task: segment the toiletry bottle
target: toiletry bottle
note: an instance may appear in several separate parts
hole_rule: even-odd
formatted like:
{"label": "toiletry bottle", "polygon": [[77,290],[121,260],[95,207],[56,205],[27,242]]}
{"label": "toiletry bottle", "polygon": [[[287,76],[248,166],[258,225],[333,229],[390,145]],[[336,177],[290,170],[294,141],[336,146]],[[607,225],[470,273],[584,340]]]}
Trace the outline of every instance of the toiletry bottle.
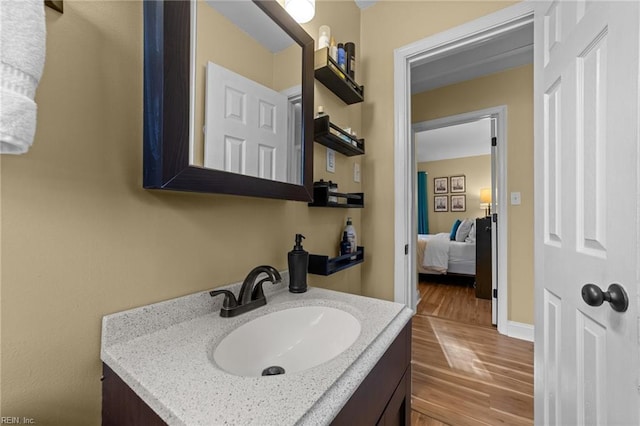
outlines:
{"label": "toiletry bottle", "polygon": [[293,293],[302,293],[307,291],[307,276],[309,253],[302,248],[302,239],[306,238],[301,234],[296,234],[295,241],[295,245],[292,250],[288,254],[289,284],[289,291]]}
{"label": "toiletry bottle", "polygon": [[344,233],[343,231],[343,236],[342,240],[340,244],[340,255],[343,255],[351,253],[351,246],[346,230]]}
{"label": "toiletry bottle", "polygon": [[331,33],[330,27],[326,25],[322,25],[319,29],[318,46],[318,50],[330,46],[330,31]]}
{"label": "toiletry bottle", "polygon": [[330,40],[329,52],[329,56],[337,63],[338,59],[337,46],[334,38],[332,36]]}
{"label": "toiletry bottle", "polygon": [[[350,144],[352,143],[352,141],[350,137],[341,133],[340,136],[341,139]],[[351,128],[349,127],[345,128],[343,128],[344,132],[348,134],[349,135],[351,135]]]}
{"label": "toiletry bottle", "polygon": [[[352,220],[350,216],[349,218],[348,216],[346,226],[344,230],[348,237],[349,241],[351,245],[351,252],[354,253],[357,251],[357,237],[355,229],[352,224]],[[355,255],[350,258],[351,260],[355,260],[357,256],[356,257]]]}
{"label": "toiletry bottle", "polygon": [[353,79],[355,79],[355,43],[351,42],[347,42],[344,46],[346,59],[346,70],[349,76]]}
{"label": "toiletry bottle", "polygon": [[329,181],[329,189],[328,202],[338,203],[338,198],[336,195],[332,195],[332,193],[334,194],[338,192],[338,184],[331,181]]}
{"label": "toiletry bottle", "polygon": [[342,43],[338,43],[337,48],[338,59],[337,62],[340,68],[344,71],[346,71],[346,62],[344,45]]}
{"label": "toiletry bottle", "polygon": [[316,117],[314,118],[319,118],[324,116],[326,115],[324,111],[324,107],[321,105],[319,105],[317,111]]}

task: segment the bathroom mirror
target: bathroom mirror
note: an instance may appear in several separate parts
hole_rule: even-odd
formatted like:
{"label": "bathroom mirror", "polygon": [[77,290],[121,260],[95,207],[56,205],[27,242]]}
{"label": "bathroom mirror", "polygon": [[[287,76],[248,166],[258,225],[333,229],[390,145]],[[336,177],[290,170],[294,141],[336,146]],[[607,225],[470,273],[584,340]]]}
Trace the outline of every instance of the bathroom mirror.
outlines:
{"label": "bathroom mirror", "polygon": [[313,40],[276,1],[144,1],[144,187],[149,188],[231,194],[306,201],[312,200],[313,160]]}

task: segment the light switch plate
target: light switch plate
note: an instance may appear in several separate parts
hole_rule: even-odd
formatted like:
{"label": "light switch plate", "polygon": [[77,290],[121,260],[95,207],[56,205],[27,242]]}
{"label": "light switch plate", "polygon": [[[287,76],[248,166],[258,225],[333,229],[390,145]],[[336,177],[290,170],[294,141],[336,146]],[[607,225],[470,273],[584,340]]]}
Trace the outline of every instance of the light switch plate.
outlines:
{"label": "light switch plate", "polygon": [[353,172],[354,173],[353,178],[354,182],[359,183],[361,182],[360,171],[360,166],[358,163],[354,163]]}
{"label": "light switch plate", "polygon": [[521,193],[519,192],[511,192],[511,205],[521,205]]}
{"label": "light switch plate", "polygon": [[335,151],[331,149],[327,148],[326,164],[326,168],[327,172],[334,173],[335,173]]}

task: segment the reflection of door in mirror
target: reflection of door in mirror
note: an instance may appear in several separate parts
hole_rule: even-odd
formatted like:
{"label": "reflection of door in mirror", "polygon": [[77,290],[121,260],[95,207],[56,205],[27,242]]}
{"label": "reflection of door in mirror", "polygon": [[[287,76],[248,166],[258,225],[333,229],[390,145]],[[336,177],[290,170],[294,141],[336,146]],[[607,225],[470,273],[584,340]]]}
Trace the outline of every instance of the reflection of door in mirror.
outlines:
{"label": "reflection of door in mirror", "polygon": [[[190,163],[197,166],[297,184],[301,184],[302,158],[301,142],[302,128],[300,112],[301,57],[302,49],[282,29],[271,21],[252,1],[198,1],[193,21],[197,21],[195,43],[195,69],[193,133],[191,137]],[[212,62],[209,72],[206,66]]]}
{"label": "reflection of door in mirror", "polygon": [[287,121],[288,109],[286,96],[281,94],[211,62],[207,66],[205,109],[205,129],[204,166],[210,168],[278,181],[287,182],[287,140],[288,136]]}

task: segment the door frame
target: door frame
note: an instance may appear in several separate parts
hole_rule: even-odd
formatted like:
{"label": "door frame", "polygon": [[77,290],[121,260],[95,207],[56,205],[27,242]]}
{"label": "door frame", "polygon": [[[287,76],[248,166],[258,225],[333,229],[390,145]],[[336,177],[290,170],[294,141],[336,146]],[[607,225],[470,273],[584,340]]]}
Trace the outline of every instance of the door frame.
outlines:
{"label": "door frame", "polygon": [[[507,231],[508,227],[507,198],[507,105],[501,105],[488,108],[416,123],[412,125],[412,131],[416,133],[423,131],[469,123],[488,118],[496,119],[496,135],[498,142],[495,148],[496,169],[493,171],[493,149],[492,154],[492,175],[495,174],[498,190],[492,201],[491,211],[498,214],[497,226],[492,231],[492,289],[498,289],[499,296],[497,301],[492,297],[492,308],[497,308],[497,321],[498,329],[507,330],[508,288],[507,284],[508,244]],[[417,164],[417,159],[412,155],[413,162]],[[492,176],[492,193],[495,192]],[[417,262],[415,255],[410,261]],[[415,181],[415,172],[412,177]],[[490,139],[485,142],[490,144]],[[502,334],[509,334],[506,331]]]}
{"label": "door frame", "polygon": [[[394,224],[394,297],[396,302],[402,303],[415,311],[417,304],[416,248],[412,241],[417,232],[416,219],[415,180],[411,172],[415,156],[411,138],[411,66],[415,64],[428,62],[458,49],[470,48],[473,44],[531,23],[534,15],[534,2],[529,0],[519,3],[451,29],[431,36],[399,48],[394,51],[394,168],[395,191]],[[498,315],[498,332],[507,334],[508,309],[499,309],[503,313]],[[507,297],[500,293],[501,298],[506,307]],[[504,280],[504,286],[505,290],[508,283]],[[409,249],[405,255],[405,246]],[[505,232],[501,232],[502,236],[506,237]]]}

